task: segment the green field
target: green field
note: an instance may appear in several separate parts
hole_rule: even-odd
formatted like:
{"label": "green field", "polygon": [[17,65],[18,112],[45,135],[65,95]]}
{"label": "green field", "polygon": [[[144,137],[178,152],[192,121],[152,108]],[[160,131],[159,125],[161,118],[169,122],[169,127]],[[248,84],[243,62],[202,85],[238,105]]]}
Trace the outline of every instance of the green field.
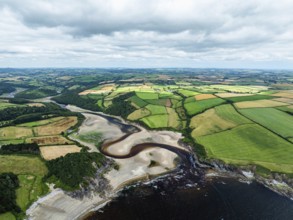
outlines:
{"label": "green field", "polygon": [[0,110],[3,109],[7,108],[8,107],[12,107],[17,105],[10,103],[5,100],[0,99]]}
{"label": "green field", "polygon": [[200,86],[199,89],[202,90],[216,90],[229,92],[236,93],[258,93],[258,92],[267,90],[267,87],[263,86],[255,86],[251,85],[247,86],[237,85],[209,85],[205,86]]}
{"label": "green field", "polygon": [[98,99],[97,104],[102,110],[104,108],[103,104],[103,100],[99,100]]}
{"label": "green field", "polygon": [[230,121],[228,121],[220,117],[219,117],[214,108],[206,111],[191,118],[190,124],[190,128],[193,129],[191,136],[194,138],[201,136],[207,135],[220,132],[229,129],[233,128],[238,125]]}
{"label": "green field", "polygon": [[149,99],[158,99],[159,97],[158,93],[148,92],[136,92],[136,94],[139,98],[144,100]]}
{"label": "green field", "polygon": [[163,128],[168,126],[168,122],[169,118],[167,114],[163,115],[153,115],[146,117],[142,118],[140,121],[144,122],[148,127],[153,128]]}
{"label": "green field", "polygon": [[[18,175],[19,182],[20,186],[16,191],[16,202],[23,212],[25,212],[29,205],[36,200],[40,196],[48,192],[48,187],[43,183],[42,179],[47,173],[47,168],[42,160],[37,156],[24,156],[4,155],[0,155],[0,173],[11,172]],[[4,215],[0,215],[0,219],[13,219],[12,215],[8,213]]]}
{"label": "green field", "polygon": [[20,127],[34,127],[44,125],[50,124],[50,123],[58,121],[64,118],[65,117],[57,117],[53,118],[42,120],[31,122],[20,124],[16,126]]}
{"label": "green field", "polygon": [[154,105],[150,104],[145,107],[150,111],[152,115],[165,114],[167,114],[166,109],[164,106]]}
{"label": "green field", "polygon": [[181,100],[182,98],[182,97],[178,95],[175,95],[172,93],[167,94],[169,93],[160,93],[159,96],[159,98],[168,98],[172,99]]}
{"label": "green field", "polygon": [[20,181],[20,187],[16,190],[17,200],[16,198],[17,203],[22,210],[25,211],[30,201],[30,195],[33,185],[35,181],[35,176],[31,175],[18,175],[19,183]]}
{"label": "green field", "polygon": [[8,140],[0,140],[0,145],[15,144],[19,144],[24,142],[24,139],[10,139]]}
{"label": "green field", "polygon": [[[158,99],[150,99],[145,101],[150,104],[157,105],[166,106],[170,101],[169,99],[165,99],[162,98]],[[170,104],[171,106],[171,103]]]}
{"label": "green field", "polygon": [[198,101],[192,102],[184,103],[184,106],[187,111],[188,114],[190,115],[194,115],[202,112],[207,109],[211,108],[211,107],[219,105],[226,102],[225,101],[225,100],[218,98],[212,98],[214,99],[210,99]]}
{"label": "green field", "polygon": [[261,100],[266,99],[271,99],[275,98],[275,97],[267,95],[254,95],[250,96],[243,96],[235,97],[223,98],[232,102],[236,102],[249,101]]}
{"label": "green field", "polygon": [[134,121],[132,120],[137,120],[144,117],[149,116],[151,113],[148,109],[144,108],[140,108],[142,109],[139,109],[133,112],[129,115],[128,115],[127,119]]}
{"label": "green field", "polygon": [[289,173],[293,173],[293,159],[292,161],[293,149],[292,144],[288,142],[262,127],[254,124],[248,124],[239,126],[231,130],[205,136],[199,137],[196,140],[205,147],[209,158],[218,158],[228,163],[239,164],[260,164],[273,171]]}
{"label": "green field", "polygon": [[136,96],[132,96],[132,97],[128,99],[135,104],[137,106],[141,108],[147,105],[148,103],[143,100],[140,98]]}
{"label": "green field", "polygon": [[184,103],[195,102],[196,101],[195,97],[191,96],[193,97],[189,97],[184,100]]}
{"label": "green field", "polygon": [[19,174],[30,174],[43,176],[47,173],[47,169],[45,165],[38,156],[24,156],[4,155],[0,155],[0,173],[8,172],[12,172],[18,175]]}
{"label": "green field", "polygon": [[19,183],[20,181],[20,186],[16,191],[17,198],[16,201],[20,208],[25,212],[29,205],[31,204],[38,199],[38,197],[42,195],[48,191],[47,187],[42,181],[42,176],[26,175],[18,175]]}
{"label": "green field", "polygon": [[0,215],[0,220],[16,220],[15,216],[10,212],[5,213],[1,214]]}
{"label": "green field", "polygon": [[291,104],[291,106],[277,107],[275,108],[278,109],[285,112],[293,113],[293,107]]}
{"label": "green field", "polygon": [[247,123],[251,123],[253,122],[238,113],[234,108],[233,106],[229,104],[225,104],[225,105],[216,106],[215,109],[218,116],[226,120],[234,123],[238,125],[244,124]]}
{"label": "green field", "polygon": [[270,130],[286,138],[293,137],[293,117],[290,115],[286,113],[276,109],[272,108],[253,108],[249,109],[243,109],[239,110],[239,112],[254,121],[260,124]]}
{"label": "green field", "polygon": [[184,96],[187,97],[194,96],[200,94],[200,93],[194,91],[183,89],[179,89],[178,92]]}

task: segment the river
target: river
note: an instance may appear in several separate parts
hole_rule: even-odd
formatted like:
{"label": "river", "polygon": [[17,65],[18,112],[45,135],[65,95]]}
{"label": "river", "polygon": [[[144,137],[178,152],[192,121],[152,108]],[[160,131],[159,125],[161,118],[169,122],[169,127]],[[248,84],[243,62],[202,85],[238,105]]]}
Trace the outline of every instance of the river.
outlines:
{"label": "river", "polygon": [[[208,172],[209,169],[196,162],[195,158],[177,143],[181,136],[175,133],[163,131],[151,131],[141,128],[136,128],[122,120],[98,113],[88,112],[74,106],[66,106],[70,110],[83,112],[87,119],[80,128],[81,133],[83,129],[87,131],[96,130],[104,133],[105,137],[110,137],[111,141],[105,142],[101,151],[116,161],[120,166],[119,170],[112,170],[105,175],[113,189],[107,198],[101,198],[97,195],[84,199],[73,198],[61,191],[56,190],[33,205],[27,213],[31,219],[75,219],[84,216],[86,220],[101,219],[115,219],[119,220],[144,219],[233,219],[293,219],[293,202],[289,199],[279,195],[252,180],[247,184],[239,181],[239,175],[224,175],[220,172]],[[119,191],[120,187],[128,181],[143,177],[147,173],[151,176],[151,180],[138,182]],[[150,161],[154,159],[167,162],[156,167],[149,167]],[[89,212],[108,200],[112,200],[108,204],[94,212]],[[176,155],[181,158],[176,168],[172,165]],[[246,182],[246,178],[240,178]],[[93,151],[98,149],[92,147]]]}
{"label": "river", "polygon": [[147,147],[155,146],[170,150],[178,154],[181,158],[181,163],[174,171],[164,176],[148,182],[141,182],[127,188],[120,192],[118,197],[110,202],[103,208],[89,215],[85,220],[107,220],[109,219],[126,220],[173,219],[180,219],[184,220],[193,219],[255,219],[278,219],[283,220],[288,219],[293,219],[293,202],[289,199],[279,195],[260,184],[253,181],[248,183],[239,181],[238,179],[230,177],[219,177],[208,178],[204,177],[199,167],[195,165],[194,157],[183,150],[162,144],[146,143],[135,145],[127,155],[118,156],[109,154],[106,150],[107,147],[126,138],[128,135],[105,145],[105,149],[100,150],[105,154],[114,158],[128,158],[133,156],[142,151]]}

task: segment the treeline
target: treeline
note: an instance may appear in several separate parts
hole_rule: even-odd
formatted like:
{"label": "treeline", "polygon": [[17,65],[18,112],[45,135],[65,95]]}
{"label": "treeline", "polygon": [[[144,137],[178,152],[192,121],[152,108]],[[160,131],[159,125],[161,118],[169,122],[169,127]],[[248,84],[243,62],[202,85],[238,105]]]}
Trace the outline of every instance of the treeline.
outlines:
{"label": "treeline", "polygon": [[20,116],[35,113],[44,113],[49,112],[49,108],[46,106],[39,107],[33,106],[22,106],[20,107],[11,107],[0,110],[0,121],[4,121],[11,120],[15,119]]}
{"label": "treeline", "polygon": [[10,144],[1,146],[0,150],[0,154],[39,154],[40,152],[38,144],[34,143],[22,143],[20,144]]}
{"label": "treeline", "polygon": [[61,104],[68,104],[75,105],[81,108],[94,111],[101,111],[101,110],[97,104],[97,100],[92,99],[86,96],[84,98],[73,92],[68,92],[58,96],[51,99]]}
{"label": "treeline", "polygon": [[46,177],[50,182],[54,182],[58,188],[60,187],[66,190],[71,190],[79,188],[79,184],[87,184],[86,177],[93,177],[96,171],[97,167],[101,167],[105,163],[106,159],[103,155],[99,153],[94,153],[82,152],[80,153],[75,153],[67,154],[66,156],[62,157],[52,160],[46,162],[48,169],[48,173]]}
{"label": "treeline", "polygon": [[15,97],[15,98],[32,99],[42,98],[50,96],[54,96],[58,94],[56,91],[57,90],[49,89],[35,89],[33,90],[27,90],[16,94]]}
{"label": "treeline", "polygon": [[3,173],[1,174],[0,175],[0,213],[11,212],[15,213],[19,213],[21,211],[19,207],[16,203],[16,190],[19,186],[19,182],[18,178],[15,174],[11,173]]}
{"label": "treeline", "polygon": [[182,133],[184,137],[182,140],[182,141],[190,146],[192,146],[194,151],[198,157],[203,159],[207,158],[207,154],[205,149],[204,146],[196,142],[195,141],[191,136],[192,129],[189,127],[188,127],[184,129],[183,128]]}
{"label": "treeline", "polygon": [[124,94],[114,98],[112,101],[112,105],[108,107],[105,111],[105,113],[113,115],[121,116],[124,118],[125,118],[131,113],[137,109],[130,104],[132,102],[125,100],[127,99],[136,94],[134,92],[130,92],[125,94]]}
{"label": "treeline", "polygon": [[30,101],[22,98],[10,98],[9,101],[10,103],[17,104],[25,104],[30,103]]}
{"label": "treeline", "polygon": [[0,95],[1,95],[5,93],[10,93],[15,91],[16,89],[12,86],[11,85],[4,82],[3,82],[1,83],[0,84]]}
{"label": "treeline", "polygon": [[84,117],[79,113],[75,113],[63,108],[53,103],[45,103],[44,106],[39,107],[33,106],[32,106],[11,107],[0,110],[0,127],[2,126],[6,126],[19,124],[29,122],[45,119],[46,119],[58,116],[77,116],[80,122]]}

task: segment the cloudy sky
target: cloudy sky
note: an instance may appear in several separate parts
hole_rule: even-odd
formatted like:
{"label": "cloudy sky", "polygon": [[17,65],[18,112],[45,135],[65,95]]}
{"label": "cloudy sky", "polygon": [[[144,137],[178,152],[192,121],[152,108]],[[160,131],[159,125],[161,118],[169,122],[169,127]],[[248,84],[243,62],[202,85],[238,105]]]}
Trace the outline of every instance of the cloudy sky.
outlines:
{"label": "cloudy sky", "polygon": [[287,0],[36,0],[0,0],[0,67],[185,67],[270,68],[293,69],[293,0]]}

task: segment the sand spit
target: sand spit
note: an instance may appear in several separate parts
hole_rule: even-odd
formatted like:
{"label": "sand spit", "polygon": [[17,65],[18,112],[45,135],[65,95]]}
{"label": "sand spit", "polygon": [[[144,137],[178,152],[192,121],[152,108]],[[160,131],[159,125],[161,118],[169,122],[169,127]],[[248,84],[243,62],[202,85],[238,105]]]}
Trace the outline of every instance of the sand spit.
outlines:
{"label": "sand spit", "polygon": [[[72,198],[63,191],[59,189],[54,189],[47,195],[41,198],[32,205],[27,211],[28,219],[38,220],[39,219],[50,220],[65,220],[80,219],[90,211],[95,210],[109,200],[126,184],[142,178],[147,178],[152,175],[158,175],[169,171],[175,168],[174,160],[178,157],[176,154],[167,150],[159,148],[151,148],[141,152],[133,157],[125,159],[113,159],[118,164],[118,168],[111,170],[103,176],[108,180],[111,190],[108,190],[102,199],[97,192],[92,192],[90,196],[79,198]],[[149,142],[153,142],[171,145],[183,149],[178,145],[178,141],[181,137],[181,134],[169,131],[149,131],[140,127],[141,131],[133,134],[120,142],[116,143],[109,147],[109,151],[114,154],[127,154],[133,145],[140,143]],[[122,137],[125,133],[122,132],[119,127],[100,116],[88,113],[83,113],[86,119],[81,126],[78,133],[97,132],[102,132],[102,140],[113,140]],[[98,151],[94,143],[82,143],[90,148],[90,151]],[[66,107],[72,111],[85,112],[85,110],[72,106]]]}

